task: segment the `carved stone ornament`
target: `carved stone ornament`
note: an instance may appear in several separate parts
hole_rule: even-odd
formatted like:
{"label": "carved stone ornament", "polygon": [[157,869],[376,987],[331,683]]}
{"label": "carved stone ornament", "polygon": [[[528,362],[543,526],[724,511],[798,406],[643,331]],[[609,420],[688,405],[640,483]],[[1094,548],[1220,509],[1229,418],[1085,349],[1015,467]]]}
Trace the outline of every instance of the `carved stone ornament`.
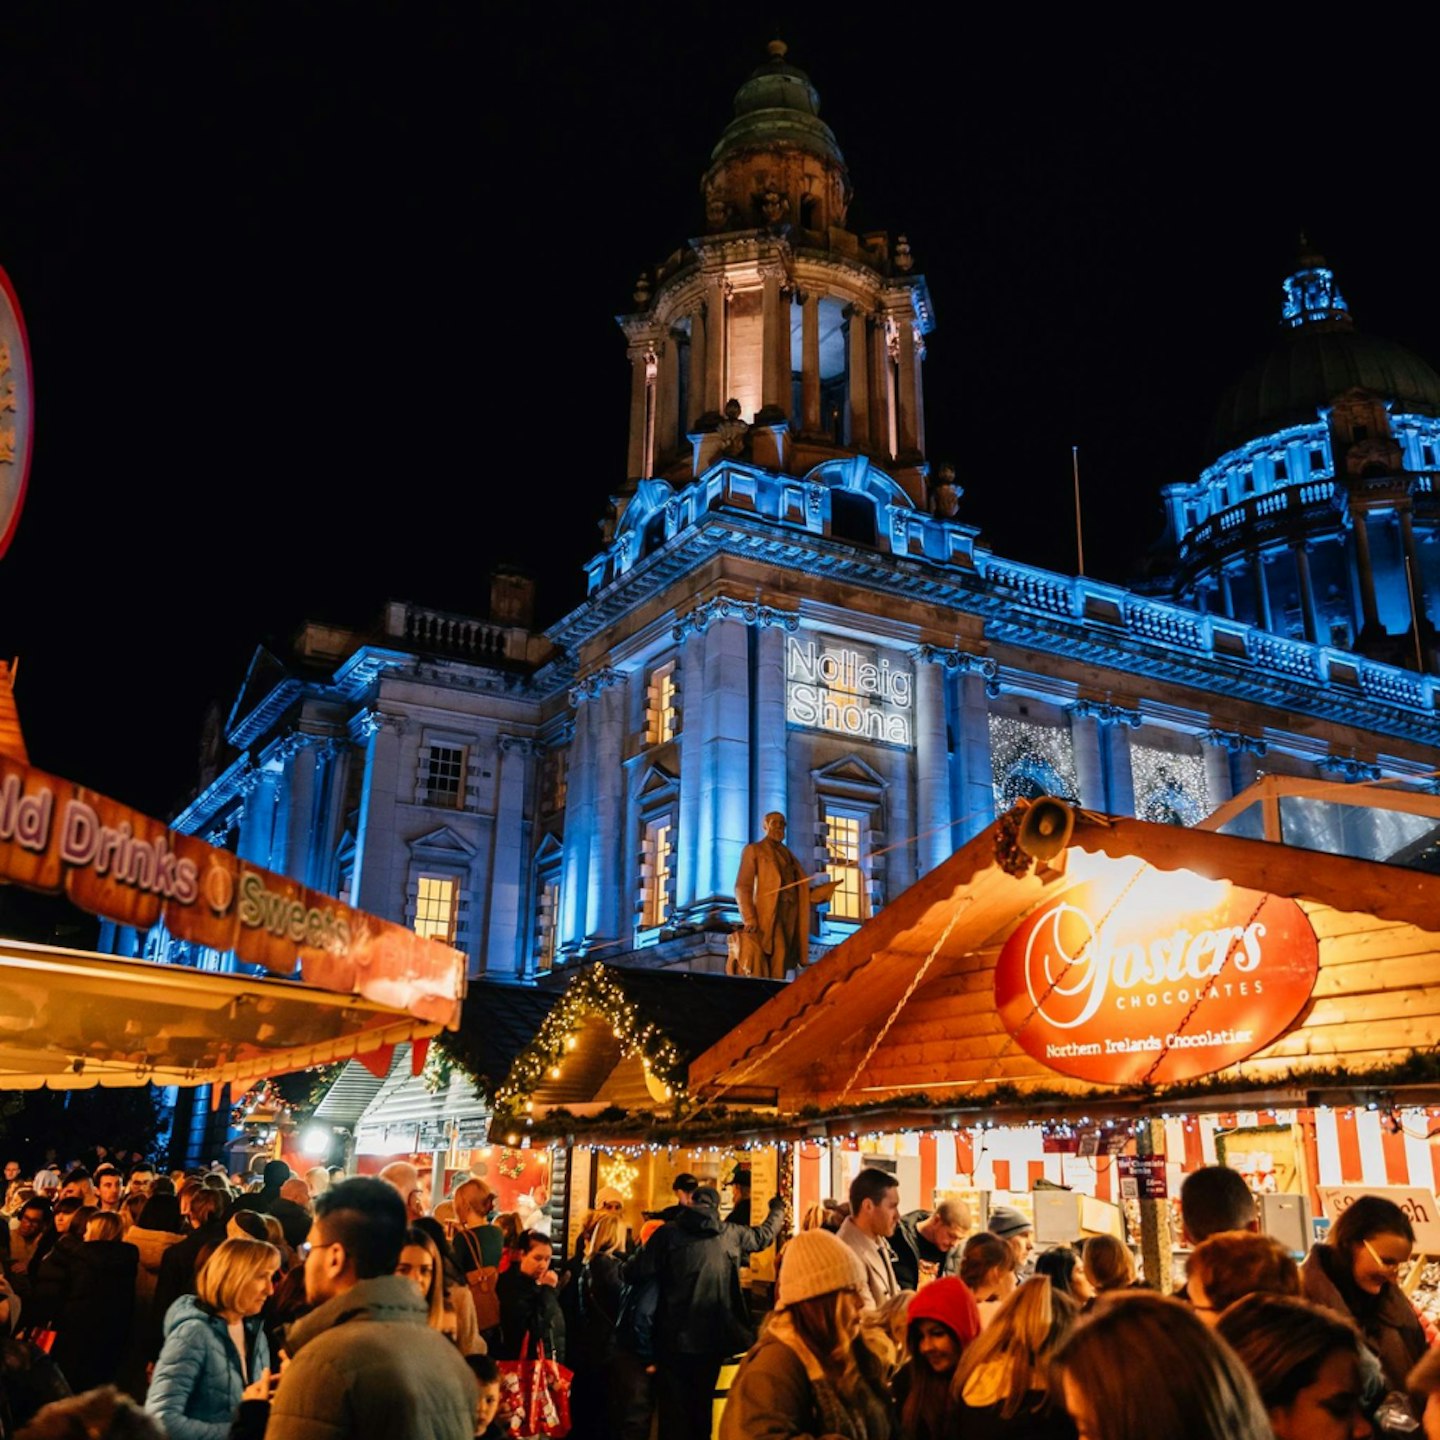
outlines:
{"label": "carved stone ornament", "polygon": [[573,706],[598,696],[610,687],[624,683],[626,676],[624,672],[611,668],[601,668],[580,679],[569,691],[569,700]]}
{"label": "carved stone ornament", "polygon": [[998,681],[999,663],[993,658],[974,654],[967,651],[924,644],[917,648],[916,657],[921,663],[936,664],[949,671],[982,675],[989,684]]}
{"label": "carved stone ornament", "polygon": [[1121,725],[1134,729],[1139,728],[1143,722],[1139,711],[1110,703],[1086,699],[1078,699],[1069,707],[1073,717],[1093,719],[1102,724]]}
{"label": "carved stone ornament", "polygon": [[724,455],[737,457],[743,454],[747,435],[750,428],[749,424],[741,418],[741,406],[737,399],[731,398],[726,404],[723,418],[717,423],[716,430],[719,452]]}
{"label": "carved stone ornament", "polygon": [[678,620],[672,631],[673,638],[679,642],[692,633],[703,633],[711,623],[727,620],[762,628],[777,626],[793,634],[799,627],[798,613],[782,611],[754,602],[748,602],[722,596],[711,599],[694,608]]}
{"label": "carved stone ornament", "polygon": [[1263,740],[1236,732],[1219,729],[1209,729],[1200,733],[1199,737],[1202,743],[1225,750],[1229,755],[1248,753],[1262,758],[1268,751],[1268,745]]}

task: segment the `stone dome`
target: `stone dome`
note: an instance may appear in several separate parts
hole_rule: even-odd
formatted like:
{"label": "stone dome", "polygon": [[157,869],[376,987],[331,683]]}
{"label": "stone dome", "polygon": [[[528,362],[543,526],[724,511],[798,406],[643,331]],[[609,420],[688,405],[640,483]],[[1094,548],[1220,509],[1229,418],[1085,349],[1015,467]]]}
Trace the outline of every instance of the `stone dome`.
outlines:
{"label": "stone dome", "polygon": [[807,73],[786,61],[787,45],[779,40],[770,42],[768,57],[738,90],[734,102],[734,115],[711,154],[712,166],[732,154],[787,145],[802,149],[841,167],[845,164],[832,130],[819,118],[820,98]]}
{"label": "stone dome", "polygon": [[1287,279],[1282,324],[1287,326],[1277,344],[1229,389],[1218,408],[1209,435],[1206,453],[1213,459],[1289,426],[1315,422],[1318,410],[1349,389],[1364,388],[1392,402],[1400,412],[1440,417],[1440,375],[1425,361],[1397,343],[1358,331],[1321,257],[1303,256],[1310,263]]}

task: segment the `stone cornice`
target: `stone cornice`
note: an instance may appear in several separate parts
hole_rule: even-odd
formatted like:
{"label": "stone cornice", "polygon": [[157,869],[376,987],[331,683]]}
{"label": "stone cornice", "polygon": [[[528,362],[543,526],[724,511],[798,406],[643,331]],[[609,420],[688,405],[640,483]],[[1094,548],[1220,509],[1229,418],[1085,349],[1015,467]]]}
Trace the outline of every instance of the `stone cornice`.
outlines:
{"label": "stone cornice", "polygon": [[702,633],[714,622],[727,620],[761,628],[778,626],[792,633],[799,629],[799,615],[794,612],[780,611],[756,602],[744,601],[725,596],[717,596],[695,607],[680,618],[673,626],[672,635],[675,642],[683,641],[690,633]]}
{"label": "stone cornice", "polygon": [[[709,560],[723,554],[817,579],[841,578],[849,585],[925,605],[951,607],[983,620],[987,642],[1015,645],[1263,705],[1280,712],[1296,712],[1431,745],[1436,731],[1435,679],[1275,635],[1166,602],[1154,601],[1117,586],[1049,572],[978,554],[974,571],[877,551],[863,551],[812,533],[729,512],[710,511],[661,550],[602,590],[548,632],[555,644],[574,649]],[[1359,675],[1360,693],[1326,684],[1325,673],[1332,652]],[[1086,620],[1087,605],[1100,599],[1118,615],[1118,623]],[[1214,636],[1223,630],[1228,648],[1217,648]]]}

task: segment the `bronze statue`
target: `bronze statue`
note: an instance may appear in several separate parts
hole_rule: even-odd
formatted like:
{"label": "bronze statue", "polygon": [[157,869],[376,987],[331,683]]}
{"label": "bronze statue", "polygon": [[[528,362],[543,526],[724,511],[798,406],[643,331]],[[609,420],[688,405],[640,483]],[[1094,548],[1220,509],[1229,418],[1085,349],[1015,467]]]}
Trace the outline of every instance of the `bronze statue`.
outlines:
{"label": "bronze statue", "polygon": [[809,876],[784,842],[787,820],[777,811],[764,816],[765,836],[744,847],[736,880],[736,897],[745,927],[740,939],[740,973],[783,980],[787,968],[802,969],[808,962],[808,938],[811,906],[828,900],[839,882],[832,879]]}

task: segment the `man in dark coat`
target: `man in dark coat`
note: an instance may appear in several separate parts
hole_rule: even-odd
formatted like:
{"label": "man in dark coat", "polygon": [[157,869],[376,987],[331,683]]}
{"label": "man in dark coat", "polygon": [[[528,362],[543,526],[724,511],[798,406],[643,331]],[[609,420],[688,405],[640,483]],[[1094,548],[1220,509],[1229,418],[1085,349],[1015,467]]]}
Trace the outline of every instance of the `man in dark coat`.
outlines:
{"label": "man in dark coat", "polygon": [[729,1355],[745,1351],[755,1339],[740,1284],[740,1260],[774,1243],[783,1221],[783,1201],[772,1197],[765,1222],[757,1226],[721,1223],[720,1196],[712,1186],[701,1186],[681,1215],[667,1222],[626,1265],[623,1278],[631,1286],[653,1278],[658,1281],[659,1295],[654,1330],[660,1440],[689,1440],[709,1434],[712,1400],[722,1363]]}

